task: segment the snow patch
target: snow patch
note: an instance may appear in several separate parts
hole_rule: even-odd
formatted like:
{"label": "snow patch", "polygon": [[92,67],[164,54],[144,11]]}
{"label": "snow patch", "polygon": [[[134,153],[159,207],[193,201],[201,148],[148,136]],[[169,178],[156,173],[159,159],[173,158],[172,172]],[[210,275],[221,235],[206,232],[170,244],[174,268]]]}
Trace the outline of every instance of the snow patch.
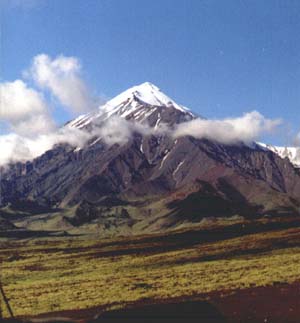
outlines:
{"label": "snow patch", "polygon": [[180,168],[185,162],[185,160],[184,160],[180,162],[177,166],[173,173],[173,175],[174,177]]}
{"label": "snow patch", "polygon": [[163,158],[160,165],[159,169],[161,169],[163,167],[164,163],[169,155],[170,151],[167,152],[167,153]]}
{"label": "snow patch", "polygon": [[89,146],[93,146],[94,145],[102,139],[102,138],[99,137],[95,139]]}
{"label": "snow patch", "polygon": [[142,139],[140,146],[140,150],[144,155],[143,145],[143,141]]}

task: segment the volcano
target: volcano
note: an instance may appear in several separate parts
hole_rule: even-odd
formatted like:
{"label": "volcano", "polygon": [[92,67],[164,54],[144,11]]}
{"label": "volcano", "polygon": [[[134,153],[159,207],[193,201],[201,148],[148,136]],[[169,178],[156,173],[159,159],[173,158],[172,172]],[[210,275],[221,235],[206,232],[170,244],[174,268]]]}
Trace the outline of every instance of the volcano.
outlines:
{"label": "volcano", "polygon": [[[60,144],[31,161],[11,164],[1,170],[1,212],[6,218],[10,214],[18,215],[16,224],[32,229],[38,228],[93,231],[114,234],[129,234],[137,232],[156,232],[193,224],[215,218],[277,216],[298,215],[300,211],[300,171],[291,161],[288,154],[283,155],[265,145],[254,143],[250,145],[245,143],[225,144],[206,139],[199,139],[189,136],[175,138],[163,129],[172,129],[178,125],[201,117],[171,99],[156,86],[147,82],[129,89],[109,101],[94,112],[79,117],[63,126],[69,129],[77,129],[90,134],[89,139],[81,146]],[[129,122],[133,127],[131,133],[127,137],[118,127],[122,126],[119,120]],[[106,125],[106,132],[97,132]],[[123,140],[114,140],[123,136]]]}

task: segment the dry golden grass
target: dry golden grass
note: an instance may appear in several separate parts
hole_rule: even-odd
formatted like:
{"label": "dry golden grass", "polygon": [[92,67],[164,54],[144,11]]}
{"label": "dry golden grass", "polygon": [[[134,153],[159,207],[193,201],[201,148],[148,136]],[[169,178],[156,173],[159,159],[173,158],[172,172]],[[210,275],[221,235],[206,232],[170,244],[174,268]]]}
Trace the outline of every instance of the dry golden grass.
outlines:
{"label": "dry golden grass", "polygon": [[251,286],[263,286],[279,282],[293,282],[300,279],[300,228],[295,228],[271,232],[254,234],[227,240],[193,245],[180,249],[170,250],[154,249],[162,246],[160,239],[149,241],[131,241],[126,244],[123,239],[115,242],[77,238],[42,238],[24,241],[2,241],[0,251],[2,282],[16,316],[30,316],[54,311],[82,309],[98,306],[123,306],[127,303],[145,299],[154,299],[195,296],[215,291],[242,289]]}

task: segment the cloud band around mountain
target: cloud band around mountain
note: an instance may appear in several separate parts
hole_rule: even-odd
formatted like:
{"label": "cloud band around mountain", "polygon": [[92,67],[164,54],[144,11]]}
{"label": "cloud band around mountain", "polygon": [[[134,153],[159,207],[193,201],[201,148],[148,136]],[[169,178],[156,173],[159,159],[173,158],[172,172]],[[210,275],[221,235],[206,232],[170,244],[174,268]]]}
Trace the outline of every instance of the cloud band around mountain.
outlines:
{"label": "cloud band around mountain", "polygon": [[61,128],[57,127],[51,114],[50,103],[45,100],[49,93],[59,103],[56,107],[58,110],[62,106],[74,115],[95,109],[95,101],[92,97],[88,88],[81,76],[81,66],[78,59],[74,57],[68,57],[61,55],[53,59],[44,53],[34,57],[31,67],[25,71],[24,75],[34,81],[37,89],[28,86],[23,79],[0,84],[1,94],[0,119],[9,125],[11,133],[0,136],[1,153],[0,158],[0,166],[13,162],[30,160],[50,149],[56,144],[61,144],[65,143],[75,147],[83,147],[88,141],[94,137],[102,138],[105,144],[109,145],[118,144],[122,145],[129,141],[134,133],[140,133],[144,135],[159,135],[164,134],[176,138],[183,136],[192,136],[199,139],[204,138],[225,144],[233,144],[241,142],[249,143],[258,139],[262,134],[274,131],[281,121],[266,118],[257,111],[247,113],[240,117],[220,120],[197,119],[182,123],[172,128],[162,124],[156,129],[152,128],[147,125],[129,121],[119,117],[111,117],[105,123],[98,125],[91,131],[78,129],[67,125]]}

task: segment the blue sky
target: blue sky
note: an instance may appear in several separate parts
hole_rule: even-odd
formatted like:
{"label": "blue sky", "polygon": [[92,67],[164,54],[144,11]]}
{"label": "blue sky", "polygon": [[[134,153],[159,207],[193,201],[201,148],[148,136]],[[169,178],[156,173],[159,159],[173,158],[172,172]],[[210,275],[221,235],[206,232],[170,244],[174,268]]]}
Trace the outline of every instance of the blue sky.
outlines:
{"label": "blue sky", "polygon": [[[1,68],[2,81],[12,81],[21,77],[22,71],[29,67],[34,56],[43,53],[55,57],[60,54],[78,57],[83,67],[83,76],[95,94],[104,97],[111,97],[133,85],[148,81],[155,84],[176,101],[209,118],[219,118],[239,116],[248,111],[257,110],[269,118],[283,118],[285,124],[279,135],[267,136],[264,140],[277,144],[285,144],[300,127],[300,1],[284,0],[250,0],[246,1],[232,0],[223,1],[219,0],[155,0],[151,1],[141,0],[17,0],[4,1],[1,6],[2,23]],[[62,123],[71,116],[65,112],[56,113],[57,120]]]}

